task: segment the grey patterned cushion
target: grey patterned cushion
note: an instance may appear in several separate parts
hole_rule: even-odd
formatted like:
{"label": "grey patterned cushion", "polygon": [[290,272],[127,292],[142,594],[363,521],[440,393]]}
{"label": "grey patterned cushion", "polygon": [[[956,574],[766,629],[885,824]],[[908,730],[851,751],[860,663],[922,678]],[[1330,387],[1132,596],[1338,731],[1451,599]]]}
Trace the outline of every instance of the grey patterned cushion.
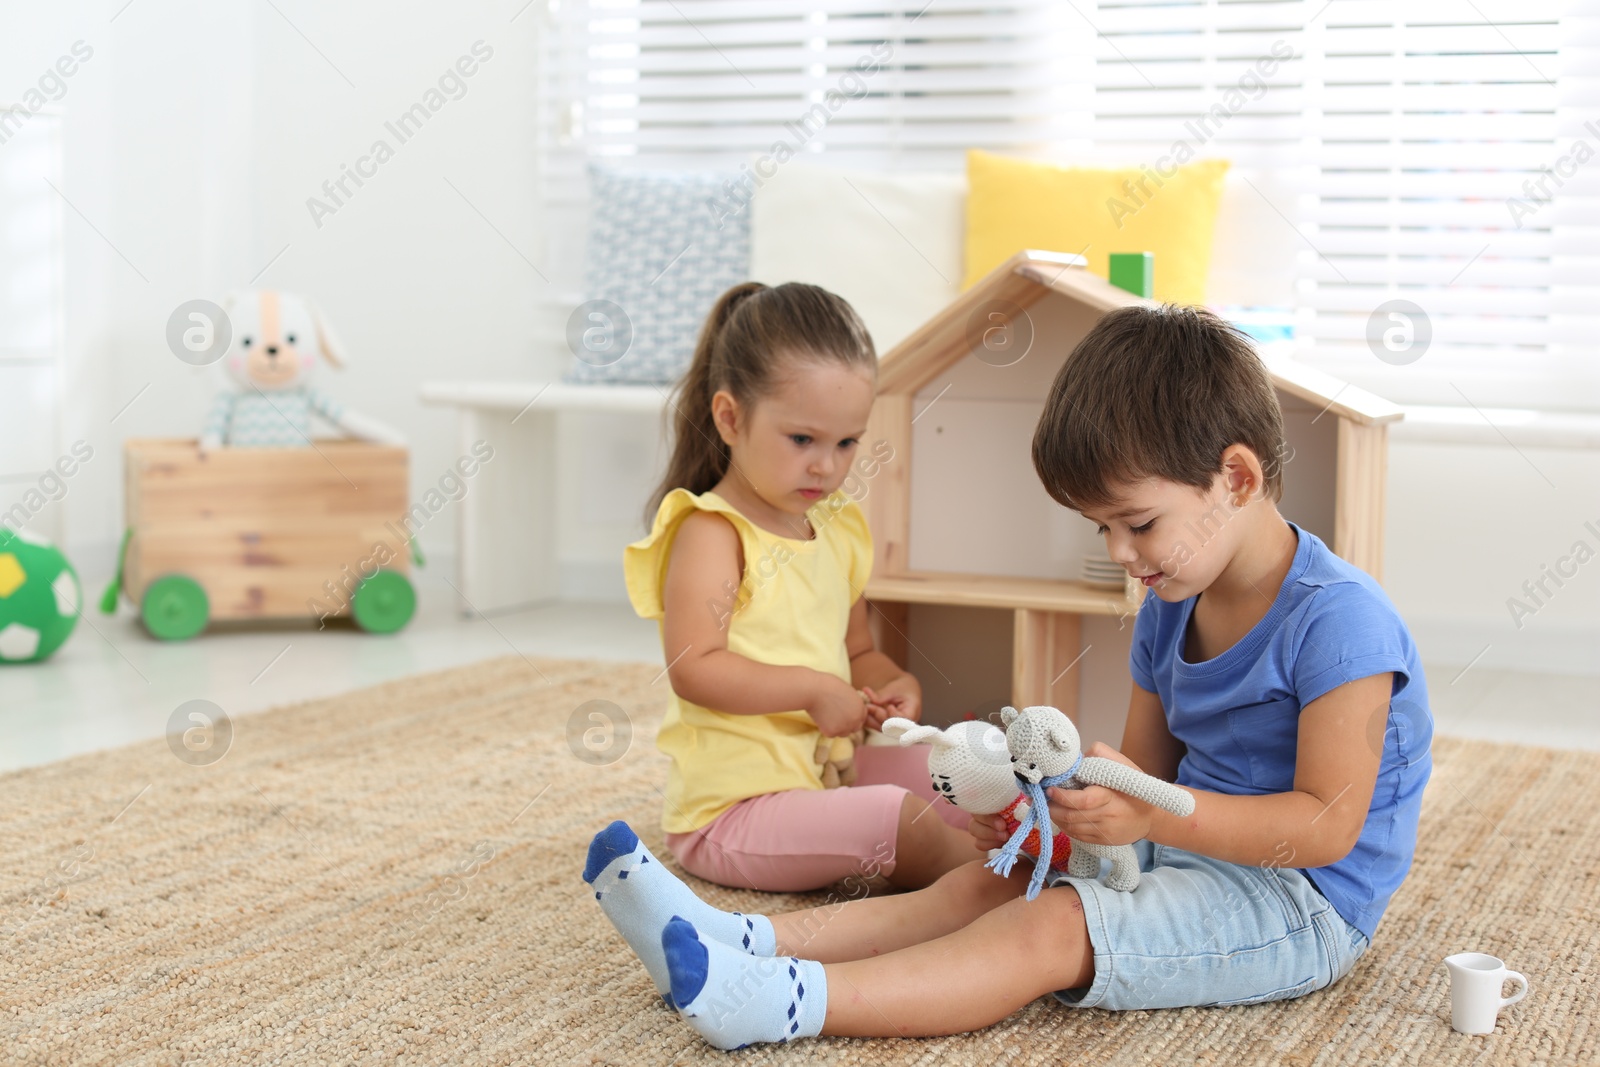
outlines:
{"label": "grey patterned cushion", "polygon": [[749,277],[749,209],[735,210],[725,187],[732,173],[622,170],[592,163],[589,168],[591,207],[585,269],[585,303],[568,322],[568,342],[576,357],[566,379],[573,382],[673,382],[687,369],[700,328],[720,293]]}

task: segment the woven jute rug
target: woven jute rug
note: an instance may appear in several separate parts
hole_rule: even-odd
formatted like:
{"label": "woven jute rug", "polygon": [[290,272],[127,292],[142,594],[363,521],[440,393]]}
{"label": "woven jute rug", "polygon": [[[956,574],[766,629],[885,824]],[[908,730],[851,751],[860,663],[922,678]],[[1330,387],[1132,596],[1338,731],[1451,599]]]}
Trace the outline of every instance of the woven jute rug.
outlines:
{"label": "woven jute rug", "polygon": [[[1236,1008],[1117,1013],[1071,1010],[1045,997],[985,1032],[928,1040],[822,1040],[724,1054],[708,1047],[658,996],[579,878],[589,838],[613,818],[626,818],[670,865],[658,825],[666,761],[652,747],[668,685],[659,667],[511,657],[235,720],[226,755],[159,740],[0,777],[0,1060],[6,1063],[163,1064],[398,1062],[456,1064],[583,1063],[1298,1064],[1556,1064],[1600,1061],[1596,1018],[1600,816],[1590,788],[1600,779],[1600,756],[1440,739],[1413,871],[1356,970],[1335,986],[1296,1001]],[[1452,1032],[1443,956],[1464,949],[1494,953],[1528,976],[1533,990],[1487,1037]],[[824,895],[767,895],[690,882],[717,906],[769,912],[822,902]]]}

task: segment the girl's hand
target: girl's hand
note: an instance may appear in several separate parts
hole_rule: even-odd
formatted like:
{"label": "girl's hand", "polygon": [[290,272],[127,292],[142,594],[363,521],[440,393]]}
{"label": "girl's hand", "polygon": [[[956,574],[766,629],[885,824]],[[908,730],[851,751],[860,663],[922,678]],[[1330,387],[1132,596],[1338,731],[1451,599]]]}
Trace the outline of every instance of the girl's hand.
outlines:
{"label": "girl's hand", "polygon": [[[1089,786],[1082,789],[1049,788],[1046,792],[1050,816],[1058,828],[1073,838],[1095,844],[1114,845],[1131,844],[1148,836],[1155,807],[1125,794],[1100,786]],[[1110,746],[1097,742],[1084,755],[1113,760],[1140,771],[1132,761]]]}
{"label": "girl's hand", "polygon": [[867,719],[868,705],[862,693],[835,676],[818,672],[819,681],[815,692],[804,709],[810,716],[824,735],[831,737],[847,736],[861,729]]}
{"label": "girl's hand", "polygon": [[974,838],[975,847],[982,852],[1003,847],[1010,837],[1004,816],[997,814],[973,815],[969,824],[968,831]]}
{"label": "girl's hand", "polygon": [[890,717],[902,717],[915,722],[920,722],[921,702],[920,684],[910,673],[903,673],[877,689],[870,687],[863,687],[862,691],[869,703],[867,725],[870,729],[881,730],[883,722]]}

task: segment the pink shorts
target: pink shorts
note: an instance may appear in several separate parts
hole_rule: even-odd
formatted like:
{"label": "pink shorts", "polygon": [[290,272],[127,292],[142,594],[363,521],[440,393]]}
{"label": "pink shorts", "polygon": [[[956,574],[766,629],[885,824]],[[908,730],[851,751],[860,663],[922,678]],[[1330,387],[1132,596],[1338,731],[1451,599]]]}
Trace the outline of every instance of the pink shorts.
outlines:
{"label": "pink shorts", "polygon": [[853,786],[822,790],[794,789],[744,799],[697,831],[666,834],[665,842],[686,872],[726,886],[777,892],[807,891],[824,888],[853,875],[865,879],[893,873],[900,811],[908,791],[924,799],[945,822],[964,831],[972,817],[940,797],[932,788],[927,766],[929,746],[872,745],[859,747],[855,753],[857,779]]}

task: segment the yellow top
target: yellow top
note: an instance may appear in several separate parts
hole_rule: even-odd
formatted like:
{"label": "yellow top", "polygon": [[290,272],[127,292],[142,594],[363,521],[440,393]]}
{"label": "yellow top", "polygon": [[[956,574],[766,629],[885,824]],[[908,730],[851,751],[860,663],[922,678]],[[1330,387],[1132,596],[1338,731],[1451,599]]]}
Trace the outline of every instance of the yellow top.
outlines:
{"label": "yellow top", "polygon": [[[736,600],[722,600],[714,608],[728,617],[727,649],[763,664],[805,666],[852,681],[845,643],[849,613],[872,571],[873,545],[864,515],[855,503],[838,491],[814,505],[806,513],[816,536],[809,540],[783,537],[758,527],[714,492],[697,495],[679,487],[663,499],[649,536],[625,548],[625,577],[630,600],[640,617],[663,619],[663,588],[673,541],[684,518],[695,509],[723,514],[737,530],[744,553],[744,575]],[[804,709],[754,715],[724,713],[694,704],[673,693],[656,745],[672,759],[662,825],[667,833],[700,829],[743,798],[791,789],[822,789],[821,765],[812,761],[821,733]]]}

